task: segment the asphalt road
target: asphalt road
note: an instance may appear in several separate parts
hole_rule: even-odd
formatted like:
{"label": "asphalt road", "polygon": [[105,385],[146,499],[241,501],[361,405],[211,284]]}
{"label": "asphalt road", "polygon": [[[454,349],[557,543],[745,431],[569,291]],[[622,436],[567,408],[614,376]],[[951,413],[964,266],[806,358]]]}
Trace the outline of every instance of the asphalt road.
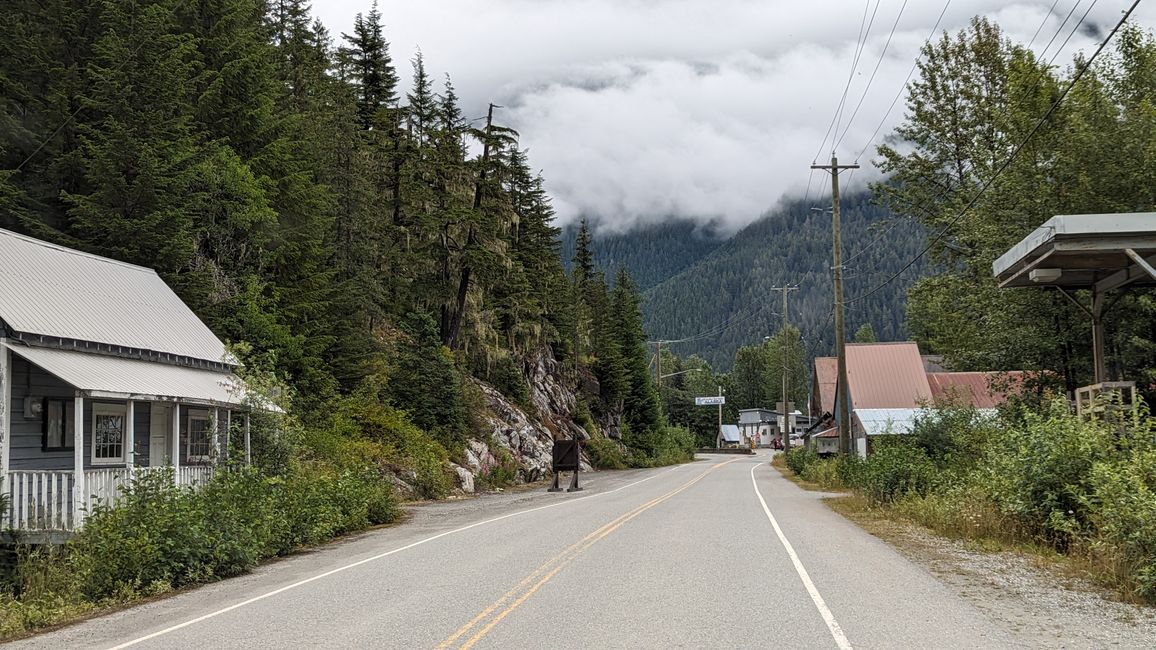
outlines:
{"label": "asphalt road", "polygon": [[578,493],[509,493],[415,507],[411,521],[265,566],[253,574],[207,586],[14,643],[13,648],[361,648],[1009,648],[1019,644],[933,576],[825,507],[817,494],[800,490],[767,464],[767,454],[752,457],[706,456],[680,468],[583,474],[586,490]]}

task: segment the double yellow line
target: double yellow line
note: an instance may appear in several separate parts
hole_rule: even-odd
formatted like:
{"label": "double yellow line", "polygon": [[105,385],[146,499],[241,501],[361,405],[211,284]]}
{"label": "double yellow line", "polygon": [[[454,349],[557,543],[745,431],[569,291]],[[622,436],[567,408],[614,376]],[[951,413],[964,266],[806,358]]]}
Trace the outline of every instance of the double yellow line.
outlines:
{"label": "double yellow line", "polygon": [[520,606],[568,564],[584,551],[634,518],[691,487],[719,467],[737,461],[740,457],[714,465],[695,478],[672,490],[622,515],[592,532],[582,539],[551,558],[493,603],[435,647],[439,650],[445,650],[477,627],[476,632],[462,643],[458,648],[465,650],[472,647],[513,611]]}

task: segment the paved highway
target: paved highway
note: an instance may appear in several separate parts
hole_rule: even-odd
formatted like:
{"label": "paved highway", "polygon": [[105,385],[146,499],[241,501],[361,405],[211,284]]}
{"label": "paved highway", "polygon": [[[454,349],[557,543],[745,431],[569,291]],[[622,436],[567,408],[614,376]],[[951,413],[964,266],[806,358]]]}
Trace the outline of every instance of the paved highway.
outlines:
{"label": "paved highway", "polygon": [[1007,648],[1021,645],[927,572],[830,510],[814,494],[800,490],[767,464],[768,455],[704,456],[694,463],[673,468],[582,475],[587,489],[578,493],[524,492],[418,506],[411,521],[265,566],[254,573],[128,609],[13,644],[14,648],[351,648]]}

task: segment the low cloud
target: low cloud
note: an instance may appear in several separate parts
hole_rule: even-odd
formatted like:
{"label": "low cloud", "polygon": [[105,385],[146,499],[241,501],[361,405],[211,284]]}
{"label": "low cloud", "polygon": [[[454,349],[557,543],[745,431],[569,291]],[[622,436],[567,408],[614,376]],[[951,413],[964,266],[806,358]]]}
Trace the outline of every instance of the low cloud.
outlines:
{"label": "low cloud", "polygon": [[[382,3],[381,8],[394,56],[408,81],[405,60],[420,46],[432,71],[450,71],[471,117],[483,114],[489,100],[502,104],[501,121],[517,128],[535,166],[542,169],[562,224],[587,215],[609,230],[620,230],[673,217],[715,222],[728,231],[744,226],[786,197],[804,195],[810,179],[811,195],[817,198],[830,181],[807,168],[814,159],[827,159],[835,141],[841,162],[854,160],[862,150],[864,169],[846,179],[852,190],[878,174],[869,164],[873,148],[903,116],[903,100],[882,120],[944,5],[940,2],[909,1],[861,107],[849,120],[886,44],[903,0],[882,0],[851,83],[837,138],[826,135],[847,81],[866,7],[875,8],[873,2],[804,2],[781,0],[490,0],[482,11],[466,0]],[[939,29],[957,30],[976,14],[992,16],[1014,40],[1027,43],[1039,31],[1033,47],[1040,52],[1055,33],[1047,57],[1057,50],[1086,8],[1079,5],[1062,32],[1058,30],[1072,3],[1059,3],[1048,19],[1049,1],[955,0]],[[1065,66],[1078,49],[1088,50],[1128,2],[1100,2],[1055,61]],[[317,6],[317,13],[336,35],[349,29],[353,14],[368,8],[355,0],[337,0]],[[1144,8],[1137,16],[1139,24],[1153,24],[1156,9]]]}

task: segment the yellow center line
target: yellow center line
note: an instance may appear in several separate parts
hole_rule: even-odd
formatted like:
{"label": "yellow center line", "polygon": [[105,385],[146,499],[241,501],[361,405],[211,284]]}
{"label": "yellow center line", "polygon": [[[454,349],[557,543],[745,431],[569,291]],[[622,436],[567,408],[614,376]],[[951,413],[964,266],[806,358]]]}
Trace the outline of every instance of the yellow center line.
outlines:
{"label": "yellow center line", "polygon": [[639,515],[680,493],[703,479],[710,473],[722,466],[741,459],[736,458],[713,466],[695,478],[675,489],[635,508],[600,527],[547,561],[500,598],[437,646],[438,650],[444,650],[473,628],[537,578],[539,580],[491,620],[475,634],[459,647],[463,650],[470,648],[493,629],[497,624],[527,600],[562,569],[580,554],[590,547]]}

